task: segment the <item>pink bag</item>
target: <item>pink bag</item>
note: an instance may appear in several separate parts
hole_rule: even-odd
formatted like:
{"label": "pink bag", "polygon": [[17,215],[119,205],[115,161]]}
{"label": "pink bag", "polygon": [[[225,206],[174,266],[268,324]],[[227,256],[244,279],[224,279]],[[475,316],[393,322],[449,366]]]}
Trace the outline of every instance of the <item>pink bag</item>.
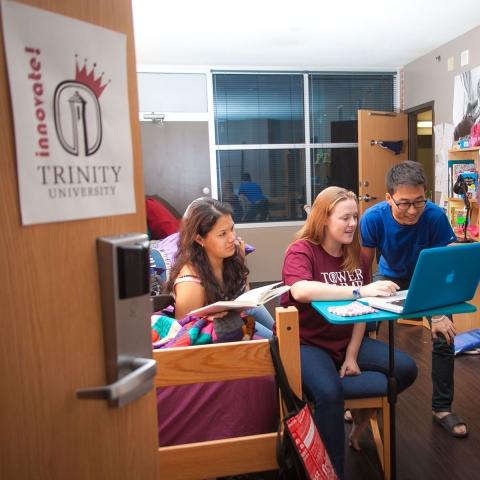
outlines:
{"label": "pink bag", "polygon": [[470,147],[480,146],[480,123],[476,123],[472,125],[470,133]]}

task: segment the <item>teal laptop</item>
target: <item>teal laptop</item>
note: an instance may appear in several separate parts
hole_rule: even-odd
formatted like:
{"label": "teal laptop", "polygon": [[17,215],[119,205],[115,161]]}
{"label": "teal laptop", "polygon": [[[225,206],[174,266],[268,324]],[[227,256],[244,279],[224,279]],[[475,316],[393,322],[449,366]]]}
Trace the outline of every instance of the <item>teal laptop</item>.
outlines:
{"label": "teal laptop", "polygon": [[446,247],[438,247],[422,250],[417,261],[410,285],[408,290],[399,291],[396,295],[388,297],[365,297],[358,300],[375,308],[401,314],[409,314],[425,310],[456,304],[470,300],[475,294],[480,278],[480,243],[472,243],[468,244],[456,244]]}

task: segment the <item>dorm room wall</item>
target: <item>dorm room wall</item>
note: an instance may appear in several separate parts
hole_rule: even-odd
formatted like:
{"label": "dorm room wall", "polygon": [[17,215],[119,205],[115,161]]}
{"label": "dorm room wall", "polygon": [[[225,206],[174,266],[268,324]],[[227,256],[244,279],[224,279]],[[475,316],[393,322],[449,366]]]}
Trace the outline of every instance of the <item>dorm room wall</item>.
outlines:
{"label": "dorm room wall", "polygon": [[[435,102],[434,106],[435,124],[452,123],[452,119],[454,84],[454,77],[462,72],[480,66],[480,50],[477,46],[480,42],[480,25],[466,33],[456,38],[408,64],[404,68],[404,86],[405,110],[431,101]],[[461,67],[460,54],[465,50],[469,51],[469,64]],[[448,71],[448,58],[453,56],[454,66],[452,70]]]}

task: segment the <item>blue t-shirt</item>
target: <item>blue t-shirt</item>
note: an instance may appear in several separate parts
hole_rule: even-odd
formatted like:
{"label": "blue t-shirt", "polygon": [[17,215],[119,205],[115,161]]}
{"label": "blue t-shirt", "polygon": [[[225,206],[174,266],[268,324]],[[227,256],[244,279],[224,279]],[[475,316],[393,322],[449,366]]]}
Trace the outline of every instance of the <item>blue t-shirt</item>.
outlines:
{"label": "blue t-shirt", "polygon": [[262,191],[260,186],[254,182],[243,181],[240,185],[239,190],[239,195],[241,194],[245,195],[250,202],[254,204],[261,200],[264,200],[265,198]]}
{"label": "blue t-shirt", "polygon": [[417,223],[413,225],[401,225],[393,217],[390,205],[384,200],[365,211],[360,221],[360,232],[363,246],[380,250],[381,255],[378,265],[378,272],[382,275],[396,279],[410,280],[421,250],[432,247],[445,246],[457,240],[448,220],[442,209],[428,200],[425,208]]}

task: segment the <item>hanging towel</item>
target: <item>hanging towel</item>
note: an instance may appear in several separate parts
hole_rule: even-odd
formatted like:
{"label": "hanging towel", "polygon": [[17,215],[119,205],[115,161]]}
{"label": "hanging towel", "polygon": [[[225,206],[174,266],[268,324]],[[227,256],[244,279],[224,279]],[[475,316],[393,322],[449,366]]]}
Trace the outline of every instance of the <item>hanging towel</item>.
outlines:
{"label": "hanging towel", "polygon": [[383,148],[393,151],[395,155],[397,155],[401,153],[403,146],[403,141],[399,140],[401,141],[377,141],[376,144]]}

